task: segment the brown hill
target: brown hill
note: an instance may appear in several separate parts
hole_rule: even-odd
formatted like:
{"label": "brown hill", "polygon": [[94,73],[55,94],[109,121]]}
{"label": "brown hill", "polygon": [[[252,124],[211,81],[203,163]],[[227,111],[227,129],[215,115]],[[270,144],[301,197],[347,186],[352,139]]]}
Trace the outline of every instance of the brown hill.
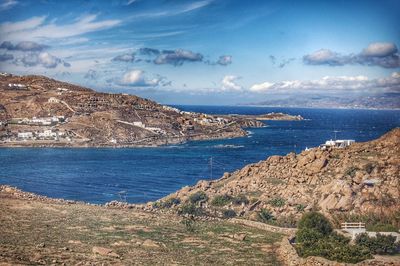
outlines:
{"label": "brown hill", "polygon": [[[0,145],[5,146],[150,146],[183,142],[189,140],[237,137],[247,135],[242,127],[247,125],[258,126],[263,126],[264,124],[254,119],[235,117],[219,117],[196,113],[182,112],[176,109],[145,99],[133,95],[121,94],[101,93],[90,89],[41,76],[7,76],[0,76]],[[51,121],[51,124],[41,124],[43,119],[51,119],[55,117],[55,121]],[[29,133],[23,135],[17,133]],[[61,117],[59,122],[57,117]]]}
{"label": "brown hill", "polygon": [[[211,213],[231,209],[235,210],[238,215],[253,218],[262,209],[268,210],[276,217],[299,217],[302,212],[313,209],[318,209],[325,213],[334,215],[359,215],[374,214],[382,217],[389,216],[398,222],[400,213],[400,128],[396,128],[375,141],[356,143],[346,148],[325,150],[314,148],[299,154],[291,153],[285,156],[272,156],[263,161],[250,165],[232,173],[225,173],[223,177],[214,181],[201,181],[193,187],[186,187],[164,199],[164,201],[175,196],[184,202],[192,195],[197,192],[204,192],[208,197],[208,201],[203,201],[202,206]],[[213,207],[213,201],[216,197],[220,199],[219,205],[226,205],[222,207]],[[235,205],[235,199],[242,199],[239,205]],[[222,194],[227,200],[221,204]]]}

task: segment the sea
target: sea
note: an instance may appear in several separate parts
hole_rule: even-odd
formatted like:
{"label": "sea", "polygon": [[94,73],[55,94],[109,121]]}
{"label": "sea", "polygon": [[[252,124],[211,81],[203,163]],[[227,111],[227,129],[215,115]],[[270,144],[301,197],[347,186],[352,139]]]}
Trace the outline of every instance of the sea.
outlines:
{"label": "sea", "polygon": [[395,127],[400,127],[400,110],[315,109],[236,106],[175,106],[182,110],[214,114],[263,114],[271,112],[281,112],[305,117],[304,121],[266,121],[266,127],[245,129],[250,133],[245,137],[220,140],[187,142],[183,144],[153,148],[0,148],[0,183],[15,186],[23,190],[51,197],[101,204],[114,200],[126,201],[130,203],[143,203],[159,199],[185,186],[195,185],[199,180],[210,180],[219,178],[226,172],[233,172],[248,164],[255,163],[272,155],[284,155],[291,152],[299,153],[307,148],[315,147],[330,139],[353,139],[359,143],[377,138]]}

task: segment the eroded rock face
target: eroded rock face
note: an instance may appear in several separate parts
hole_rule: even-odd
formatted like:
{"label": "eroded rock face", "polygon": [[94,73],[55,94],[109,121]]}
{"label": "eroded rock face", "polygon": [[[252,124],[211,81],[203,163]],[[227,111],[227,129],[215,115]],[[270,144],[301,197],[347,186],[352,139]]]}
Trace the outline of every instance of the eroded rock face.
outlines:
{"label": "eroded rock face", "polygon": [[[400,207],[400,128],[396,128],[379,139],[364,143],[357,143],[344,149],[322,150],[316,148],[297,154],[291,153],[285,156],[272,156],[261,162],[249,165],[233,173],[226,173],[221,179],[214,181],[200,181],[197,185],[183,189],[173,194],[174,197],[178,197],[184,200],[191,194],[203,190],[211,199],[217,195],[229,195],[233,197],[241,195],[245,195],[250,201],[249,205],[241,206],[228,205],[239,213],[251,216],[253,212],[265,208],[271,210],[273,214],[291,215],[300,215],[302,211],[316,207],[325,213],[338,212],[362,212],[389,211]],[[276,199],[281,199],[280,203]]]}

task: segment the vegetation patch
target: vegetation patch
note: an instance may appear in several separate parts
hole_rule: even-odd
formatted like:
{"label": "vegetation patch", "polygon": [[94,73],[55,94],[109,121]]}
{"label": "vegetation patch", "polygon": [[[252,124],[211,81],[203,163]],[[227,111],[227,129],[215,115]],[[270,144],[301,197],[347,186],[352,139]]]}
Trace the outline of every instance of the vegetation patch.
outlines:
{"label": "vegetation patch", "polygon": [[232,203],[236,205],[238,205],[245,204],[245,205],[249,204],[249,199],[244,195],[239,195],[237,196],[232,199]]}
{"label": "vegetation patch", "polygon": [[321,214],[316,212],[312,212],[304,214],[298,225],[298,230],[296,234],[296,249],[299,255],[303,257],[314,256],[319,256],[335,261],[349,263],[355,263],[372,258],[370,250],[364,246],[356,245],[349,245],[350,239],[347,238],[334,232],[331,224],[328,219]]}
{"label": "vegetation patch", "polygon": [[236,212],[234,210],[230,209],[226,210],[224,210],[223,213],[223,217],[226,219],[232,218],[236,217]]}
{"label": "vegetation patch", "polygon": [[178,214],[182,215],[189,214],[187,215],[201,216],[205,214],[204,210],[202,208],[198,207],[194,204],[190,203],[187,203],[182,205],[178,212]]}
{"label": "vegetation patch", "polygon": [[164,201],[158,201],[153,203],[153,208],[171,208],[172,206],[179,205],[181,202],[180,198],[172,197]]}
{"label": "vegetation patch", "polygon": [[388,254],[392,255],[397,253],[399,252],[400,244],[398,241],[396,244],[396,237],[391,235],[389,235],[377,234],[376,237],[370,237],[367,233],[358,234],[355,241],[357,245],[367,248],[373,254],[377,254],[384,255]]}
{"label": "vegetation patch", "polygon": [[306,206],[302,204],[297,204],[295,207],[298,212],[303,212],[305,210]]}
{"label": "vegetation patch", "polygon": [[207,201],[208,199],[208,197],[205,192],[201,191],[199,191],[195,193],[191,195],[190,195],[189,199],[190,203],[195,204],[199,202]]}
{"label": "vegetation patch", "polygon": [[258,213],[258,217],[259,221],[266,223],[268,223],[274,220],[275,220],[275,218],[269,210],[265,209],[260,209],[262,210]]}
{"label": "vegetation patch", "polygon": [[224,206],[228,204],[232,201],[232,197],[228,195],[218,195],[214,197],[211,202],[211,205],[216,206]]}
{"label": "vegetation patch", "polygon": [[274,207],[283,207],[286,203],[285,199],[284,199],[280,197],[276,197],[278,198],[274,198],[268,201],[269,204]]}

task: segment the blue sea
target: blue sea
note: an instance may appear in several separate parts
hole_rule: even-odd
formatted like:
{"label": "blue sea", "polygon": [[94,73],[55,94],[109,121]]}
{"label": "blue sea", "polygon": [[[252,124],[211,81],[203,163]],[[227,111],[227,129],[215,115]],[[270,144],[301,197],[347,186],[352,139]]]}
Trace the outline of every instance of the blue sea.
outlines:
{"label": "blue sea", "polygon": [[222,140],[190,142],[180,145],[151,148],[100,148],[72,148],[0,148],[0,184],[9,184],[24,190],[52,197],[96,203],[103,203],[115,200],[126,200],[131,203],[141,203],[156,200],[173,192],[184,186],[195,184],[198,180],[219,178],[224,172],[231,172],[241,168],[247,164],[266,159],[269,155],[284,155],[292,151],[299,153],[307,147],[314,147],[334,137],[335,131],[338,139],[354,139],[359,142],[375,139],[395,127],[400,127],[400,110],[364,110],[287,108],[207,106],[176,106],[182,110],[200,112],[211,114],[262,114],[272,112],[282,112],[302,116],[307,119],[303,121],[267,121],[267,128],[249,129],[249,136],[240,138]]}

